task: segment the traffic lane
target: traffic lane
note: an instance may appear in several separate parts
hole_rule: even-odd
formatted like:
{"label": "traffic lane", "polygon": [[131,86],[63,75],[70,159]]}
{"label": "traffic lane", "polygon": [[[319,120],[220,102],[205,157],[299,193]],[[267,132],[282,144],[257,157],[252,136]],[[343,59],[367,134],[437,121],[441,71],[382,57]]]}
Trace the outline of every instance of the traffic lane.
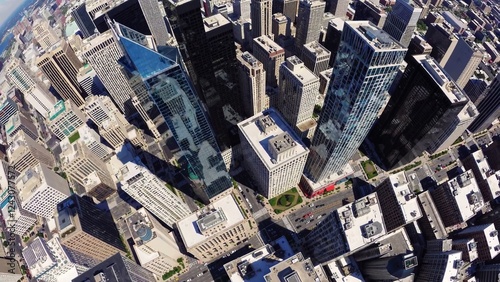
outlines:
{"label": "traffic lane", "polygon": [[[252,189],[252,188],[240,183],[237,184],[241,187],[241,193],[250,203],[252,207],[250,212],[254,213],[263,208],[265,207],[257,201],[256,196],[257,198],[257,192]],[[247,204],[248,206],[248,201]]]}
{"label": "traffic lane", "polygon": [[300,218],[306,214],[310,212],[319,210],[321,211],[328,210],[332,211],[339,208],[339,207],[343,206],[342,201],[347,198],[347,200],[352,201],[354,200],[354,195],[351,189],[344,189],[339,192],[335,192],[331,195],[327,196],[326,198],[322,198],[317,200],[313,202],[314,206],[312,208],[310,204],[290,214],[289,218],[292,223],[295,222],[295,218]]}

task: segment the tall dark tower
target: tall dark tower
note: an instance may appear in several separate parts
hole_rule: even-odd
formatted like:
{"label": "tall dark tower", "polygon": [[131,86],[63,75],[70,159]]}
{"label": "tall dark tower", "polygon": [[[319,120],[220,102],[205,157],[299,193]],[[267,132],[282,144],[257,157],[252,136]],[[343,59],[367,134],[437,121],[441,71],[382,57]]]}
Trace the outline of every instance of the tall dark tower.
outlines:
{"label": "tall dark tower", "polygon": [[447,133],[459,114],[468,104],[468,99],[464,93],[442,69],[435,60],[425,55],[412,56],[395,92],[391,97],[383,113],[370,132],[369,136],[382,167],[387,169],[406,164],[421,155],[424,151],[439,147],[446,137]]}

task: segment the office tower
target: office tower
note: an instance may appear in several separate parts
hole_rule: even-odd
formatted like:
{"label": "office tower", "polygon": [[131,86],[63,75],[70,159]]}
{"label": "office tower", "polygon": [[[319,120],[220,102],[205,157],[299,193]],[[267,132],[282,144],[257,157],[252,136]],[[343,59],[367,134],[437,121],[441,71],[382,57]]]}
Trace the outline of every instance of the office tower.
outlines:
{"label": "office tower", "polygon": [[476,260],[477,260],[478,256],[477,243],[474,239],[464,238],[466,239],[453,239],[452,244],[452,249],[455,250],[462,251],[462,260],[465,262],[472,262]]}
{"label": "office tower", "polygon": [[14,167],[17,172],[21,173],[27,169],[36,165],[42,163],[50,167],[54,167],[54,158],[51,152],[50,152],[44,147],[29,137],[24,132],[20,131],[12,138],[12,143],[9,147],[7,151],[7,155],[9,159],[9,163]]}
{"label": "office tower", "polygon": [[449,75],[457,84],[461,88],[463,89],[481,62],[482,61],[483,53],[475,46],[469,45],[475,43],[469,43],[462,38],[458,38],[458,42],[445,66],[444,64],[444,69]]}
{"label": "office tower", "polygon": [[40,82],[34,80],[31,76],[30,72],[22,62],[22,61],[16,58],[12,58],[6,66],[6,76],[9,81],[24,94],[25,99],[43,116],[52,108],[57,101],[55,97],[51,94],[48,91]]}
{"label": "office tower", "polygon": [[264,275],[264,280],[268,282],[279,282],[284,280],[287,281],[293,280],[300,281],[321,281],[321,278],[327,277],[321,267],[315,267],[312,262],[310,258],[305,258],[300,252],[284,260],[273,266],[270,272]]}
{"label": "office tower", "polygon": [[19,108],[16,102],[14,101],[9,97],[1,97],[4,98],[0,103],[0,124],[4,126],[6,125],[11,118],[19,112]]}
{"label": "office tower", "polygon": [[66,101],[60,100],[54,106],[47,114],[47,124],[49,128],[55,136],[61,140],[71,135],[81,127],[86,122],[87,118],[83,112],[81,111],[69,100]]}
{"label": "office tower", "polygon": [[[157,0],[138,0],[141,9],[152,35],[155,39],[156,44],[159,46],[166,46],[168,41],[170,42],[171,37],[168,31],[166,23],[164,19],[160,10],[159,5]],[[140,30],[133,28],[135,27],[124,22],[117,21],[129,27],[138,31]]]}
{"label": "office tower", "polygon": [[282,13],[288,18],[290,22],[295,22],[296,20],[297,13],[299,4],[299,0],[283,0],[283,9]]}
{"label": "office tower", "polygon": [[[178,62],[177,55],[173,48],[164,56],[127,38],[121,37],[121,42],[128,55],[130,62],[140,75],[148,90],[150,96],[157,106],[164,118],[183,154],[180,163],[185,166],[194,187],[195,193],[205,202],[233,187],[228,174],[223,165],[223,160],[213,134],[206,118],[190,84],[186,73]],[[152,65],[152,62],[160,62],[161,64]]]}
{"label": "office tower", "polygon": [[207,262],[231,250],[256,233],[257,229],[255,221],[252,216],[242,212],[243,208],[235,200],[232,194],[223,197],[212,203],[206,208],[191,214],[187,217],[179,221],[176,225],[186,250],[196,258],[204,262]]}
{"label": "office tower", "polygon": [[255,180],[262,194],[269,199],[279,195],[295,186],[299,183],[309,151],[299,138],[295,133],[293,128],[287,124],[285,120],[272,108],[243,121],[238,124],[241,143],[241,149],[245,157],[244,163]]}
{"label": "office tower", "polygon": [[43,49],[47,52],[49,48],[55,44],[60,41],[59,35],[55,33],[56,28],[55,30],[50,26],[48,22],[41,19],[38,19],[33,22],[33,29],[32,27],[33,36],[38,43],[41,47]]}
{"label": "office tower", "polygon": [[183,257],[176,242],[172,232],[165,228],[152,216],[147,212],[145,208],[141,208],[131,215],[126,218],[125,221],[135,243],[133,247],[139,261],[140,265],[153,273],[158,277],[160,277],[180,264],[176,261]]}
{"label": "office tower", "polygon": [[440,66],[444,67],[450,58],[455,48],[458,43],[458,39],[454,35],[451,28],[445,21],[444,23],[434,24],[430,24],[427,31],[424,36],[428,43],[432,46],[432,50],[431,55],[440,65]]}
{"label": "office tower", "polygon": [[333,70],[332,68],[327,69],[327,70],[320,72],[319,78],[320,82],[319,93],[321,98],[316,103],[321,106],[323,106],[325,96],[329,87],[331,77]]}
{"label": "office tower", "polygon": [[24,210],[21,206],[20,200],[16,197],[10,197],[8,196],[3,199],[1,203],[1,207],[2,215],[8,215],[6,222],[11,229],[13,233],[19,236],[25,236],[25,233],[34,225],[38,218],[36,215],[28,211]]}
{"label": "office tower", "polygon": [[330,20],[328,24],[327,33],[323,44],[327,50],[329,50],[331,53],[329,64],[330,67],[333,67],[337,53],[339,49],[341,39],[341,35],[344,28],[345,21],[339,18],[335,18],[337,19]]}
{"label": "office tower", "polygon": [[37,128],[33,121],[27,117],[21,112],[17,112],[11,116],[5,124],[5,133],[7,136],[7,144],[10,145],[13,140],[13,137],[18,133],[16,132],[22,131],[28,136],[32,139],[36,141],[39,137]]}
{"label": "office tower", "polygon": [[280,65],[284,62],[285,52],[283,48],[276,43],[270,38],[266,36],[261,36],[263,37],[254,38],[253,43],[253,55],[264,65],[264,69],[266,72],[266,85],[274,87],[278,86],[278,81]]}
{"label": "office tower", "polygon": [[479,78],[475,75],[473,76],[472,76],[463,89],[464,91],[467,95],[472,103],[473,103],[477,106],[476,102],[481,95],[486,89],[489,86],[490,82],[488,79],[483,78]]}
{"label": "office tower", "polygon": [[476,269],[474,277],[475,276],[477,280],[478,281],[493,281],[497,280],[500,274],[500,265],[498,264],[492,264],[488,265],[481,265]]}
{"label": "office tower", "polygon": [[386,234],[386,230],[381,209],[379,200],[375,192],[350,204],[341,207],[329,215],[309,233],[305,239],[306,248],[310,249],[311,258],[315,264],[324,264],[342,255],[348,255],[369,245],[376,239]]}
{"label": "office tower", "polygon": [[0,258],[0,265],[2,265],[1,269],[0,270],[0,280],[4,282],[16,282],[20,280],[23,276],[22,272],[17,261],[16,262],[12,262],[9,258]]}
{"label": "office tower", "polygon": [[62,140],[61,140],[60,144],[66,143],[67,144],[71,144],[75,142],[79,143],[87,147],[88,149],[102,160],[107,161],[113,153],[111,149],[100,141],[101,137],[95,130],[91,128],[86,125],[84,125],[79,128],[71,135]]}
{"label": "office tower", "polygon": [[324,8],[325,12],[329,12],[335,16],[337,18],[342,18],[342,19],[346,18],[347,11],[349,6],[349,1],[345,0],[329,0],[327,1],[326,2],[326,7]]}
{"label": "office tower", "polygon": [[[107,25],[107,18],[131,28],[143,34],[151,35],[152,27],[148,26],[150,22],[154,24],[158,22],[154,21],[147,21],[146,16],[157,16],[159,13],[146,13],[142,8],[139,0],[132,0],[128,1],[107,2],[107,7],[96,12],[93,17],[94,24],[100,33],[103,33],[111,28]],[[150,8],[148,4],[144,6]],[[159,11],[159,6],[156,7]]]}
{"label": "office tower", "polygon": [[165,183],[147,169],[139,164],[128,162],[125,166],[121,168],[118,177],[120,183],[121,189],[147,209],[169,227],[173,227],[176,222],[190,214],[190,208],[175,193],[166,187]]}
{"label": "office tower", "polygon": [[100,263],[72,280],[72,282],[99,282],[104,279],[115,282],[126,282],[130,281],[139,282],[153,282],[157,281],[152,273],[143,267],[138,265],[134,262],[126,257],[122,254],[117,253],[104,260]]}
{"label": "office tower", "polygon": [[500,252],[500,245],[498,236],[498,232],[493,224],[484,224],[482,225],[477,225],[468,227],[456,234],[456,238],[467,239],[472,239],[476,242],[478,257],[477,262],[484,262],[489,261],[495,258]]}
{"label": "office tower", "polygon": [[251,19],[251,0],[236,0],[233,4],[234,13],[237,15],[240,20],[244,20]]}
{"label": "office tower", "polygon": [[424,235],[427,240],[442,239],[446,239],[448,236],[448,232],[445,226],[437,208],[436,204],[432,198],[429,191],[425,191],[417,195],[419,203],[423,216],[418,220],[418,224]]}
{"label": "office tower", "polygon": [[307,68],[313,72],[318,78],[321,72],[329,68],[329,64],[331,52],[327,50],[324,46],[315,41],[305,44],[302,50],[302,60]]}
{"label": "office tower", "polygon": [[423,55],[421,54],[429,55],[431,54],[433,47],[421,36],[417,34],[415,34],[414,38],[413,36],[408,47],[407,58],[405,61],[410,61],[409,56],[418,55]]}
{"label": "office tower", "polygon": [[[387,98],[387,92],[403,60],[406,50],[386,33],[367,21],[345,22],[340,48],[335,63],[333,75],[334,79],[330,85],[312,142],[311,150],[305,170],[305,175],[314,182],[321,181],[334,173],[342,170],[346,165],[349,159],[356,151],[368,133],[376,119],[379,112],[385,105]],[[378,62],[367,68],[364,66],[366,62]]]}
{"label": "office tower", "polygon": [[408,179],[405,172],[399,172],[399,173],[391,175],[384,180],[381,184],[379,184],[375,190],[379,199],[386,226],[387,231],[390,232],[405,225],[415,221],[422,217],[422,213],[419,207],[417,199],[414,192],[418,187],[413,187],[411,182]]}
{"label": "office tower", "polygon": [[97,74],[93,68],[89,64],[85,64],[78,72],[77,79],[78,83],[83,90],[88,96],[99,95],[103,95],[107,93],[105,88]]}
{"label": "office tower", "polygon": [[81,32],[83,36],[83,38],[85,38],[89,37],[94,34],[96,29],[95,25],[87,11],[86,7],[86,3],[83,3],[80,5],[71,12],[71,14]]}
{"label": "office tower", "polygon": [[245,111],[248,116],[252,116],[268,108],[269,108],[269,98],[266,94],[266,72],[262,63],[256,59],[253,55],[248,52],[241,53],[236,57],[240,63],[239,72],[239,79]]}
{"label": "office tower", "polygon": [[383,28],[387,33],[400,42],[403,47],[408,47],[420,16],[422,9],[418,7],[410,0],[398,0],[394,6],[392,11],[388,15],[388,16]]}
{"label": "office tower", "polygon": [[483,198],[473,174],[471,170],[470,170],[440,185],[431,191],[431,195],[437,207],[446,227],[453,227],[464,223],[478,213],[484,205]]}
{"label": "office tower", "polygon": [[441,13],[441,14],[445,21],[446,22],[450,24],[453,29],[453,32],[459,34],[457,35],[461,35],[467,28],[467,24],[462,22],[460,18],[456,17],[453,13],[448,11],[445,11]]}
{"label": "office tower", "polygon": [[462,253],[461,251],[450,250],[440,252],[442,251],[427,252],[420,263],[420,270],[417,276],[417,281],[451,281],[458,277],[459,269],[463,266]]}
{"label": "office tower", "polygon": [[41,281],[62,281],[60,280],[70,281],[87,270],[89,266],[81,265],[77,263],[69,252],[67,252],[61,244],[59,238],[55,237],[47,241],[40,237],[36,237],[29,245],[22,250],[22,254],[28,268],[32,277]]}
{"label": "office tower", "polygon": [[380,165],[388,169],[406,164],[418,157],[425,151],[431,153],[436,152],[438,148],[451,145],[447,140],[453,131],[457,120],[460,114],[468,114],[463,111],[473,107],[469,105],[466,96],[434,60],[424,55],[418,55],[410,58],[409,62],[397,88],[391,97],[384,111],[370,132],[369,137],[380,160]]}
{"label": "office tower", "polygon": [[500,74],[498,74],[493,81],[484,92],[476,101],[477,107],[479,114],[475,121],[470,125],[468,129],[474,133],[479,132],[488,128],[493,122],[496,119],[500,116],[500,95],[497,93],[500,93]]}
{"label": "office tower", "polygon": [[276,105],[278,109],[288,124],[293,128],[297,127],[298,131],[302,138],[308,134],[309,128],[305,129],[304,123],[307,123],[312,117],[315,102],[319,87],[319,78],[304,66],[303,62],[294,55],[285,61],[280,67],[279,93]]}
{"label": "office tower", "polygon": [[47,218],[48,219],[52,217],[57,204],[69,196],[70,192],[67,181],[50,168],[43,164],[37,164],[39,165],[27,169],[18,177],[16,186],[19,191],[18,196],[22,204],[22,208],[41,217]]}
{"label": "office tower", "polygon": [[317,41],[319,37],[319,32],[322,25],[323,14],[325,9],[325,2],[317,0],[301,0],[299,4],[295,42],[295,53],[300,57],[301,52],[303,45],[312,41]]}
{"label": "office tower", "polygon": [[489,202],[500,196],[500,171],[493,171],[488,163],[490,160],[486,158],[482,150],[479,150],[472,153],[468,156],[461,160],[461,164],[462,163],[466,170],[472,170],[473,173],[482,195],[485,202]]}
{"label": "office tower", "polygon": [[285,16],[281,13],[276,13],[272,15],[272,33],[274,36],[274,41],[278,41],[278,38],[281,36],[279,35],[286,36],[290,35],[290,25],[289,21],[286,16]]}
{"label": "office tower", "polygon": [[124,55],[111,31],[107,31],[93,38],[84,45],[82,49],[83,56],[92,67],[100,79],[118,108],[127,116],[132,113],[137,112],[131,104],[130,101],[133,91],[128,83],[128,79],[122,70],[122,66],[118,62]]}
{"label": "office tower", "polygon": [[252,34],[252,36],[254,39],[258,37],[269,35],[271,34],[272,6],[273,2],[272,0],[252,0],[250,4],[251,10]]}
{"label": "office tower", "polygon": [[373,3],[369,0],[362,0],[357,2],[353,21],[367,20],[371,22],[379,28],[383,28],[387,18],[387,15],[384,9],[381,5],[377,3]]}
{"label": "office tower", "polygon": [[77,107],[81,107],[84,103],[84,99],[88,94],[83,92],[77,80],[77,75],[79,70],[82,66],[82,64],[71,47],[64,40],[60,41],[58,46],[54,45],[47,53],[37,58],[36,63],[37,67],[41,70],[50,81],[55,90],[66,100],[71,100]]}
{"label": "office tower", "polygon": [[[100,180],[109,187],[116,189],[113,181],[105,163],[86,146],[79,142],[72,143],[62,141],[60,157],[61,169],[66,172],[71,180],[73,180],[83,186],[86,186],[87,180],[94,172],[96,172]],[[87,191],[90,196],[100,199],[103,197],[98,190],[94,192]]]}
{"label": "office tower", "polygon": [[127,129],[130,125],[116,107],[108,96],[91,96],[87,97],[84,110],[92,121],[98,126],[99,134],[115,149],[123,145],[125,141],[129,138]]}
{"label": "office tower", "polygon": [[405,253],[392,256],[387,256],[362,262],[359,267],[361,271],[363,278],[369,281],[413,281],[415,268],[418,264],[418,258],[413,253],[403,254]]}
{"label": "office tower", "polygon": [[58,204],[55,216],[56,228],[60,236],[61,244],[70,251],[77,253],[84,254],[92,259],[102,261],[119,252],[125,255],[125,250],[118,231],[110,213],[99,209],[95,205],[91,200],[73,194],[69,197]]}

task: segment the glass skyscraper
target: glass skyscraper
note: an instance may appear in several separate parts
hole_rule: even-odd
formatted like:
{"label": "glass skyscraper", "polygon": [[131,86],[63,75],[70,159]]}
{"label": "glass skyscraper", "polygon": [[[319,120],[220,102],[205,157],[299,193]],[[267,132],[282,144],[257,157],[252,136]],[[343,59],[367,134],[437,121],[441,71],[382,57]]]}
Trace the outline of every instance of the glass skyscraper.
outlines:
{"label": "glass skyscraper", "polygon": [[206,201],[232,187],[232,182],[226,170],[224,162],[210,126],[185,71],[180,64],[177,49],[172,47],[160,47],[159,53],[133,40],[120,36],[120,41],[128,58],[128,63],[141,77],[145,84],[149,94],[163,116],[182,152],[182,156],[179,161],[194,185],[195,192],[202,200]]}
{"label": "glass skyscraper", "polygon": [[305,175],[313,181],[318,182],[343,169],[365,138],[376,119],[378,114],[384,106],[388,98],[387,92],[394,79],[399,67],[402,63],[407,50],[385,32],[368,21],[345,22],[339,49],[334,66],[330,85],[312,142],[310,154],[305,169]]}

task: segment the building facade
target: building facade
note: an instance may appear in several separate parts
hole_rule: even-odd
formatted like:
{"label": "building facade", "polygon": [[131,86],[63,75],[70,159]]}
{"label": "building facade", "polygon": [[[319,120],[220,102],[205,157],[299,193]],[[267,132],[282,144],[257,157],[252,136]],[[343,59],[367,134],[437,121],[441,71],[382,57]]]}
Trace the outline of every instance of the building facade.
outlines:
{"label": "building facade", "polygon": [[87,119],[84,113],[77,108],[72,102],[68,100],[67,101],[59,100],[54,106],[47,114],[47,124],[49,128],[56,137],[61,140],[72,135],[74,133],[82,126],[84,125]]}
{"label": "building facade", "polygon": [[280,66],[284,61],[285,57],[285,50],[270,38],[266,36],[255,38],[253,40],[253,55],[264,65],[264,69],[266,72],[266,84],[273,87],[277,87],[278,85],[279,70]]}
{"label": "building facade", "polygon": [[500,116],[500,95],[497,94],[500,92],[500,74],[495,77],[493,81],[478,99],[476,103],[479,114],[477,118],[470,125],[468,129],[473,132],[476,133],[486,129]]}
{"label": "building facade", "polygon": [[15,170],[20,173],[24,172],[25,170],[35,166],[40,163],[42,163],[52,168],[55,166],[55,162],[54,157],[47,149],[26,135],[23,131],[19,131],[12,139],[11,144],[7,150],[7,154],[10,164],[15,167]]}
{"label": "building facade", "polygon": [[318,40],[319,36],[319,32],[322,24],[323,15],[325,10],[325,2],[320,1],[316,0],[303,0],[299,2],[299,6],[297,20],[297,24],[295,42],[295,53],[300,57],[302,48],[304,44],[314,41]]}
{"label": "building facade", "polygon": [[252,116],[269,108],[269,98],[266,94],[266,72],[262,63],[251,54],[249,52],[238,54],[237,58],[240,64],[239,71],[239,79],[245,111],[248,116]]}
{"label": "building facade", "polygon": [[422,9],[415,4],[412,0],[407,1],[397,1],[392,10],[388,15],[387,19],[384,25],[383,29],[394,38],[400,42],[403,47],[408,47],[412,37],[414,31],[415,31]]}
{"label": "building facade", "polygon": [[257,37],[270,35],[271,33],[272,23],[271,25],[272,18],[273,0],[252,0],[250,4],[251,9],[252,35],[253,38],[257,38]]}

